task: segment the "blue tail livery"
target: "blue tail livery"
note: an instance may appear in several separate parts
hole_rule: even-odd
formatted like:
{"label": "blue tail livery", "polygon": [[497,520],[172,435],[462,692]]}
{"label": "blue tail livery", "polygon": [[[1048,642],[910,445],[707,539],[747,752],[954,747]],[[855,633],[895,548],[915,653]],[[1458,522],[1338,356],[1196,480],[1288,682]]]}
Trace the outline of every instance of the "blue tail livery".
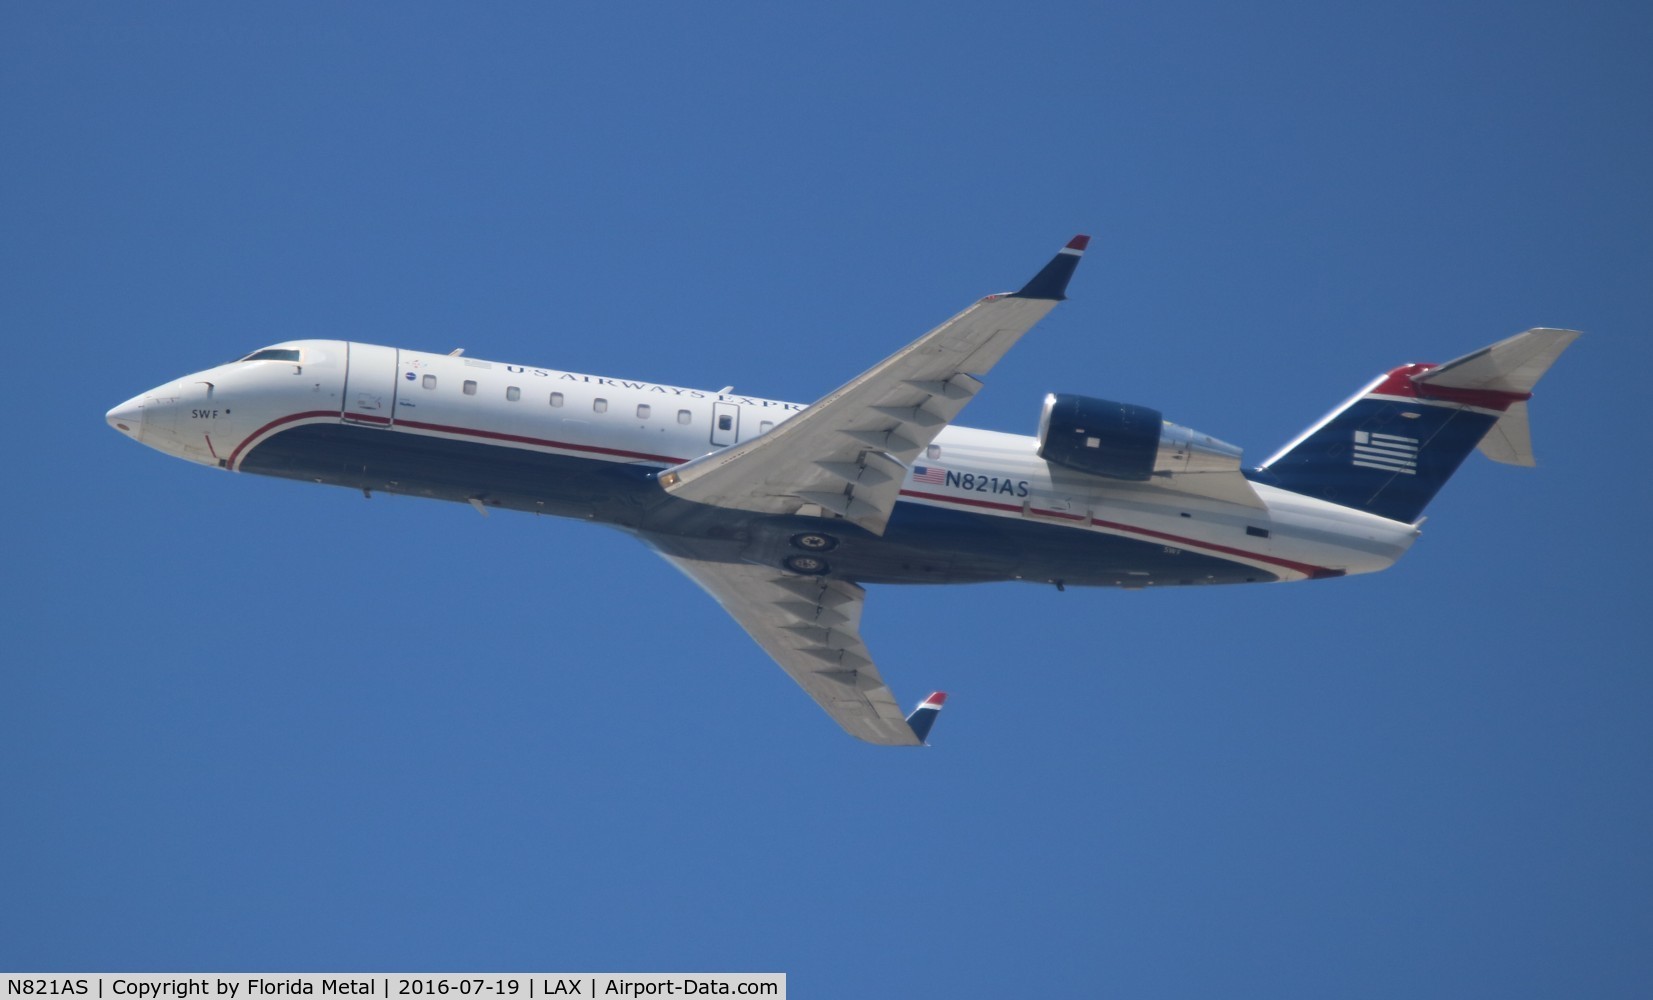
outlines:
{"label": "blue tail livery", "polygon": [[1576,331],[1539,328],[1525,332],[1442,365],[1411,364],[1398,367],[1379,378],[1263,464],[1253,475],[1256,481],[1397,521],[1412,523],[1475,447],[1495,460],[1518,465],[1533,465],[1526,406],[1536,382],[1578,335]]}
{"label": "blue tail livery", "polygon": [[945,702],[947,696],[945,692],[937,691],[929,695],[907,718],[907,723],[920,743],[924,743]]}

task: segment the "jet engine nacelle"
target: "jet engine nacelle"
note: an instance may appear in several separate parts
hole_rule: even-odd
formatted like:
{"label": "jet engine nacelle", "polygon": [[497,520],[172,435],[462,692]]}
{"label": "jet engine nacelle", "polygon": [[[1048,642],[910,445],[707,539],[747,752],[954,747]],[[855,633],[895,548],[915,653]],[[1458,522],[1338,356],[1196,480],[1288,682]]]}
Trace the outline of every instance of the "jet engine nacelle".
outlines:
{"label": "jet engine nacelle", "polygon": [[1076,395],[1051,393],[1045,399],[1039,423],[1039,455],[1052,463],[1081,472],[1115,479],[1141,481],[1154,475],[1199,472],[1234,472],[1241,468],[1242,449],[1215,438],[1164,420],[1160,411],[1145,407]]}

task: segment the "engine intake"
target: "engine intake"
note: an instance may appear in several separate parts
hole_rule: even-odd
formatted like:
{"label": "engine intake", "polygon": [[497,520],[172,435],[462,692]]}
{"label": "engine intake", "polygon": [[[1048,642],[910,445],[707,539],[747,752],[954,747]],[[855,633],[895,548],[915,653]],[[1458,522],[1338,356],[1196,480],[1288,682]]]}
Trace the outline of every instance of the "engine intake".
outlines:
{"label": "engine intake", "polygon": [[1121,480],[1142,481],[1156,475],[1196,472],[1225,472],[1241,470],[1242,449],[1207,435],[1164,420],[1160,411],[1141,406],[1076,395],[1051,393],[1046,396],[1040,418],[1038,455],[1053,463],[1081,472]]}

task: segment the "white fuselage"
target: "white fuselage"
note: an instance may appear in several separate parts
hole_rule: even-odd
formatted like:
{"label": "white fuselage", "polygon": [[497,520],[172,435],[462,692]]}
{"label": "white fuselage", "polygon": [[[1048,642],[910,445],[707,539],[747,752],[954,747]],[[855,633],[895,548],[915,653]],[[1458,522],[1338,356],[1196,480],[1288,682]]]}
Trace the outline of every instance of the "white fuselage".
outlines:
{"label": "white fuselage", "polygon": [[[550,513],[573,513],[588,469],[598,491],[634,490],[637,495],[613,520],[627,528],[670,531],[695,522],[656,512],[652,473],[767,432],[804,406],[763,398],[338,341],[312,340],[281,344],[257,353],[277,356],[222,365],[156,387],[109,412],[109,423],[150,447],[203,465]],[[1098,536],[1139,544],[1118,550],[1122,563],[1095,577],[1051,567],[1055,554],[1027,562],[1025,572],[1007,555],[990,571],[913,579],[1021,578],[1122,585],[1304,579],[1382,570],[1399,558],[1418,535],[1416,527],[1256,483],[1258,506],[1069,471],[1039,458],[1037,438],[948,425],[908,471],[900,493],[910,524],[946,523],[945,532],[907,537],[943,539],[955,549],[969,545],[960,514],[997,535],[1026,526],[1052,554],[1062,547],[1044,540]],[[308,463],[306,449],[335,449],[363,468],[358,476],[326,473],[338,462]],[[536,500],[531,484],[554,472],[562,485]],[[358,458],[381,451],[398,456],[383,463]],[[882,567],[867,574],[870,579],[902,579]],[[954,566],[969,562],[968,551],[945,554]],[[1154,556],[1138,569],[1131,564],[1132,552]],[[595,474],[622,469],[633,478],[622,480]],[[899,542],[903,521],[896,518],[888,534]],[[1165,568],[1187,556],[1188,573]],[[497,480],[487,471],[490,464],[511,471]],[[1235,569],[1214,575],[1209,567],[1220,562]]]}

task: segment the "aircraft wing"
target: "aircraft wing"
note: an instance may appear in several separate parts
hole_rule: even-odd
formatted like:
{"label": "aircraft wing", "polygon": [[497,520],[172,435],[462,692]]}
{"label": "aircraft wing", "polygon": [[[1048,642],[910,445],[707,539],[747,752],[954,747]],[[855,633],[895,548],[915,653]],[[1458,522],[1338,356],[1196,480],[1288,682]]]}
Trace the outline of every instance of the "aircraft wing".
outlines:
{"label": "aircraft wing", "polygon": [[658,481],[672,496],[709,505],[774,514],[802,514],[845,518],[880,536],[895,505],[908,466],[983,386],[975,376],[986,372],[1040,319],[1060,301],[1089,239],[1077,235],[1019,292],[986,297],[760,437],[699,457],[661,473]]}
{"label": "aircraft wing", "polygon": [[[699,556],[690,541],[654,536],[644,536],[654,549],[711,595],[772,658],[849,733],[871,743],[890,746],[921,746],[924,740],[906,718],[876,668],[858,630],[866,591],[851,582],[821,577],[790,575],[778,569],[745,563],[717,561]],[[925,706],[915,713],[926,732],[933,712],[921,716]]]}

